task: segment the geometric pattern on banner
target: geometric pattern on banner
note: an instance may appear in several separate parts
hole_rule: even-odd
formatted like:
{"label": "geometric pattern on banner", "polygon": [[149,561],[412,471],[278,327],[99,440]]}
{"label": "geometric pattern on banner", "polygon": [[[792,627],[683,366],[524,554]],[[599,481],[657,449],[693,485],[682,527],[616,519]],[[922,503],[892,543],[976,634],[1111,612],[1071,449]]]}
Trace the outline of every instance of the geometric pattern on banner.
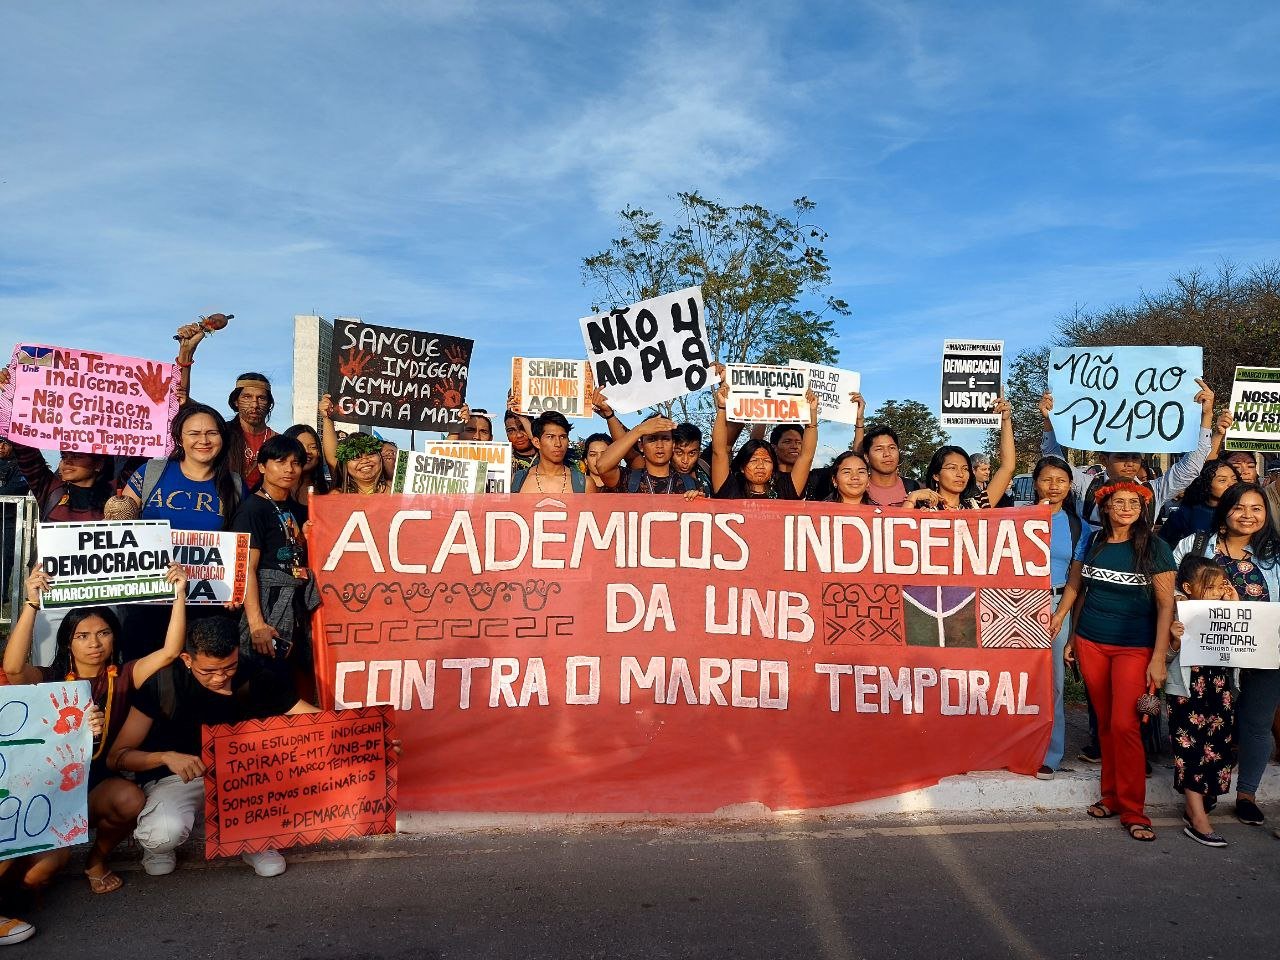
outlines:
{"label": "geometric pattern on banner", "polygon": [[[246,852],[252,853],[347,839],[357,836],[391,834],[396,833],[396,802],[398,779],[397,772],[398,756],[391,748],[386,751],[385,768],[389,806],[385,817],[377,822],[362,824],[343,824],[336,827],[299,831],[287,838],[266,838],[238,842],[225,848],[220,839],[220,820],[217,779],[212,773],[215,762],[215,740],[207,736],[202,744],[202,761],[205,766],[205,859],[233,856]],[[393,727],[394,717],[391,708],[383,706],[367,706],[346,711],[354,720],[380,716],[384,725],[384,735]],[[322,713],[293,715],[294,726],[308,723],[331,722],[331,718]],[[248,720],[235,724],[238,730],[264,730],[267,726],[268,720]]]}
{"label": "geometric pattern on banner", "polygon": [[985,648],[1051,648],[1053,639],[1049,631],[1052,614],[1051,592],[1047,590],[997,589],[980,589],[978,597],[980,645]]}
{"label": "geometric pattern on banner", "polygon": [[906,643],[913,646],[977,648],[977,621],[974,589],[970,587],[924,586],[911,585],[903,588]]}
{"label": "geometric pattern on banner", "polygon": [[823,586],[822,600],[824,620],[826,626],[825,643],[829,645],[905,645],[901,587],[895,584],[827,582]]}

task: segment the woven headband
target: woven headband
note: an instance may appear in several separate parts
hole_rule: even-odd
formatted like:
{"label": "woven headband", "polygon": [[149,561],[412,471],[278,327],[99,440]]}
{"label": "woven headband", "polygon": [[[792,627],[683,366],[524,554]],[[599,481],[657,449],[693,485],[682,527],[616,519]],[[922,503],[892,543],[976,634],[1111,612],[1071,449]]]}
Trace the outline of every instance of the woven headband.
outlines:
{"label": "woven headband", "polygon": [[1152,502],[1154,496],[1151,490],[1146,486],[1128,481],[1120,481],[1100,488],[1095,494],[1095,502],[1101,504],[1103,500],[1119,492],[1128,492],[1136,494],[1146,503]]}
{"label": "woven headband", "polygon": [[340,464],[345,464],[352,460],[371,454],[381,452],[382,442],[369,434],[356,433],[339,442],[337,449],[336,458]]}

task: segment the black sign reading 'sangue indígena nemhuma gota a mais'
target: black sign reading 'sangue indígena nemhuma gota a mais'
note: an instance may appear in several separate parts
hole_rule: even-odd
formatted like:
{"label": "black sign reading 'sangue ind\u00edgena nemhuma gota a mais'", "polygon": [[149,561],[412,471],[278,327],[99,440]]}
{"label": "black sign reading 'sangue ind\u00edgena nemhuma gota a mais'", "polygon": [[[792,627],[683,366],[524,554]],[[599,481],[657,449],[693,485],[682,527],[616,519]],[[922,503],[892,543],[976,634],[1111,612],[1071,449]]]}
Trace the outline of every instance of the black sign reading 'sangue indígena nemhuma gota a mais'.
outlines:
{"label": "black sign reading 'sangue ind\u00edgena nemhuma gota a mais'", "polygon": [[455,412],[464,403],[474,340],[444,335],[369,324],[357,320],[343,319],[335,320],[330,381],[330,391],[337,419],[374,426],[442,430],[455,422]]}

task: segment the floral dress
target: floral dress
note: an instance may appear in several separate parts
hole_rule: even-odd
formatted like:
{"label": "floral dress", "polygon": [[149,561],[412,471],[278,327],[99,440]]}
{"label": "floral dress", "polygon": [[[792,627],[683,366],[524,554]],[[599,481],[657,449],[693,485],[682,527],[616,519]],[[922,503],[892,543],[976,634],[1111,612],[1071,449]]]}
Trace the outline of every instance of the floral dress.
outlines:
{"label": "floral dress", "polygon": [[[1234,734],[1237,691],[1231,687],[1232,669],[1227,667],[1196,666],[1190,668],[1190,697],[1171,696],[1169,700],[1175,770],[1175,789],[1201,793],[1211,800],[1229,791],[1237,750]],[[1252,601],[1270,600],[1266,582],[1256,564],[1250,559],[1235,560],[1223,554],[1216,554],[1214,558],[1240,597]]]}

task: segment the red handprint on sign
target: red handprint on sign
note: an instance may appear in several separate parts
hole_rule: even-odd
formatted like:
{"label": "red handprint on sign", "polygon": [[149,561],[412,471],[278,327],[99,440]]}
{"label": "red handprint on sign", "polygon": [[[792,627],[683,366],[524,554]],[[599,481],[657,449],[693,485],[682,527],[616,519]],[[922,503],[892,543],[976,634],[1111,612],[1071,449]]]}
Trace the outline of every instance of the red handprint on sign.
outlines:
{"label": "red handprint on sign", "polygon": [[60,701],[58,693],[50,693],[49,697],[54,709],[58,711],[58,716],[53,725],[54,732],[61,735],[65,735],[78,730],[83,722],[85,709],[79,702],[79,693],[62,689]]}
{"label": "red handprint on sign", "polygon": [[463,401],[460,384],[451,379],[446,379],[442,383],[434,385],[433,391],[440,400],[441,406],[447,409],[455,409],[461,406]]}
{"label": "red handprint on sign", "polygon": [[147,362],[146,364],[134,367],[132,372],[144,391],[151,400],[158,404],[164,401],[172,381],[172,375],[161,378],[164,368],[162,364]]}
{"label": "red handprint on sign", "polygon": [[[56,757],[49,757],[45,760],[56,769],[61,778],[61,782],[57,785],[59,790],[66,792],[71,791],[84,782],[87,766],[76,758],[76,752],[69,746],[62,744],[56,748]],[[53,786],[52,781],[47,782]]]}
{"label": "red handprint on sign", "polygon": [[347,352],[346,359],[340,360],[339,367],[342,377],[352,378],[360,376],[364,369],[373,358],[372,353],[362,352],[354,348]]}
{"label": "red handprint on sign", "polygon": [[63,844],[68,844],[81,837],[87,836],[88,830],[88,825],[83,816],[77,815],[64,825],[63,830],[56,828],[50,828]]}
{"label": "red handprint on sign", "polygon": [[445,359],[449,362],[455,364],[465,364],[467,361],[467,352],[462,346],[455,344],[448,347],[443,351]]}

